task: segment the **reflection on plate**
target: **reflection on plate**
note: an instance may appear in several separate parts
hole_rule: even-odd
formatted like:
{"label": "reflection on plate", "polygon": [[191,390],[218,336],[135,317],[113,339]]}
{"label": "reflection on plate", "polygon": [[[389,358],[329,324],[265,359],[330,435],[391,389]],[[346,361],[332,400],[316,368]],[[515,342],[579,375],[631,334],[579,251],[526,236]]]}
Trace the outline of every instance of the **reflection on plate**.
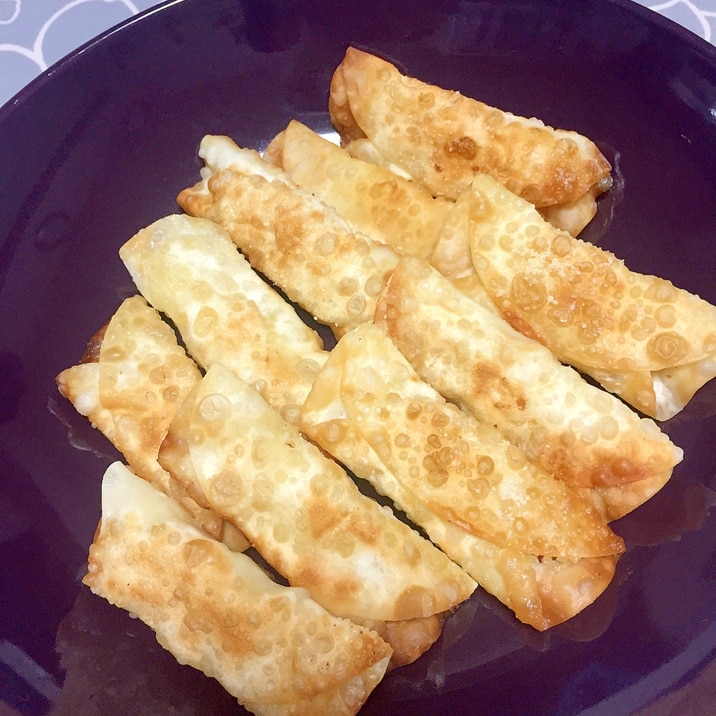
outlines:
{"label": "reflection on plate", "polygon": [[[79,581],[98,516],[100,476],[115,453],[55,392],[54,376],[80,356],[86,339],[133,289],[116,249],[139,228],[176,209],[176,192],[195,181],[197,144],[204,133],[228,133],[243,145],[260,148],[294,116],[320,132],[329,132],[325,93],[332,70],[351,43],[391,58],[406,72],[522,115],[537,115],[550,124],[573,128],[594,139],[619,169],[619,191],[601,204],[593,238],[641,272],[661,275],[715,303],[716,207],[716,50],[630,3],[604,0],[574,2],[422,0],[413,3],[365,2],[359,14],[351,2],[188,0],[170,3],[131,22],[53,68],[0,113],[0,441],[0,690],[4,703],[20,714],[63,713],[242,713],[217,685],[173,661],[143,625],[87,593]],[[388,676],[365,705],[364,714],[428,714],[450,709],[456,714],[633,714],[672,698],[712,663],[716,649],[716,524],[711,514],[716,486],[716,389],[708,385],[682,414],[663,426],[687,456],[662,494],[615,526],[630,546],[613,584],[600,600],[572,621],[541,635],[518,623],[492,598],[479,592],[450,619],[440,642],[423,659]]]}

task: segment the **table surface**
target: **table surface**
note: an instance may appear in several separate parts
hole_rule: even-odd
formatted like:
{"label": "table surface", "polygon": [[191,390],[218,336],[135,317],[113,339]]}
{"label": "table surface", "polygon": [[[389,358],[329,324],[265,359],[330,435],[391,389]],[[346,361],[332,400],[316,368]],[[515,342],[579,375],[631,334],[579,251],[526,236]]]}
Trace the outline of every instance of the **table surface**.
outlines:
{"label": "table surface", "polygon": [[[0,0],[0,106],[9,100],[36,76],[73,50],[102,32],[134,15],[158,4],[156,0]],[[669,0],[658,2],[651,0],[636,0],[642,5],[682,25],[708,41],[716,44],[716,0]]]}

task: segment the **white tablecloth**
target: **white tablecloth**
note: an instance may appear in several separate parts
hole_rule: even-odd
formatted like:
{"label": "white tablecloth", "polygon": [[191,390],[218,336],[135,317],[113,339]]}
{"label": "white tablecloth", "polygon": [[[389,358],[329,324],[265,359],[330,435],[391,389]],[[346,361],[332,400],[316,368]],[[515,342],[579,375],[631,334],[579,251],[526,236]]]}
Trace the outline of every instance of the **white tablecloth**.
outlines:
{"label": "white tablecloth", "polygon": [[[120,22],[157,4],[157,0],[0,0],[0,106],[4,103],[42,71],[88,40]],[[716,43],[716,0],[669,0],[658,2],[651,0],[636,0],[641,4],[684,26],[709,42]]]}

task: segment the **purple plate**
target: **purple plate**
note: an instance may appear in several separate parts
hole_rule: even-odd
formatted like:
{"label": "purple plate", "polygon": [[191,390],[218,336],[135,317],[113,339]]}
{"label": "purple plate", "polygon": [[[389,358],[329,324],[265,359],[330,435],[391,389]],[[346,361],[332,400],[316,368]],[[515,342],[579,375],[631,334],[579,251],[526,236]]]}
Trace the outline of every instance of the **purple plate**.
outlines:
{"label": "purple plate", "polygon": [[[117,248],[138,229],[177,209],[175,194],[198,178],[197,145],[204,133],[229,133],[241,144],[260,148],[294,116],[320,131],[328,130],[327,91],[330,75],[351,43],[393,59],[408,73],[517,113],[580,131],[596,141],[615,166],[617,181],[588,235],[623,258],[634,270],[662,275],[716,303],[716,49],[632,2],[616,0],[413,0],[401,3],[330,0],[188,0],[173,2],[131,20],[53,67],[0,110],[0,711],[16,714],[242,714],[216,682],[176,663],[141,623],[90,594],[80,582],[99,512],[100,477],[116,453],[56,392],[53,376],[79,359],[86,341],[134,288],[118,257]],[[447,622],[441,641],[417,663],[389,674],[365,705],[363,714],[511,714],[548,715],[704,714],[716,700],[716,521],[711,513],[716,487],[716,388],[710,384],[678,416],[663,426],[687,455],[662,493],[614,527],[629,544],[612,586],[593,606],[566,624],[542,634],[520,624],[496,601],[480,591]]]}

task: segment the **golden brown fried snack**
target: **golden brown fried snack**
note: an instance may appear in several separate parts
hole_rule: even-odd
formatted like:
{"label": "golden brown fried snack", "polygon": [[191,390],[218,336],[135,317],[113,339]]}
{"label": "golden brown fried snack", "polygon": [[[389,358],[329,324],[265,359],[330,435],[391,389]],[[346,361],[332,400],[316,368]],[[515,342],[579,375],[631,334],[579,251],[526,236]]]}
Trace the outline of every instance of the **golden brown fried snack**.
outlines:
{"label": "golden brown fried snack", "polygon": [[541,218],[532,206],[485,175],[476,176],[470,194],[470,248],[476,272],[498,309],[516,329],[544,344],[560,359],[585,373],[647,415],[664,421],[679,412],[699,388],[716,375],[716,307],[660,278],[634,273],[612,254],[557,230]]}
{"label": "golden brown fried snack", "polygon": [[115,463],[108,468],[102,484],[102,519],[89,556],[89,570],[83,580],[95,593],[138,616],[155,631],[159,643],[181,661],[217,679],[238,701],[255,714],[278,716],[325,713],[356,714],[387,669],[391,648],[374,632],[328,613],[311,599],[305,590],[276,585],[247,555],[231,552],[222,544],[211,539],[190,524],[175,503],[132,474],[122,463]]}
{"label": "golden brown fried snack", "polygon": [[[569,618],[599,595],[608,583],[624,544],[586,498],[528,461],[519,449],[509,443],[490,425],[481,424],[445,400],[418,377],[387,336],[373,324],[365,324],[342,336],[317,379],[301,413],[301,428],[323,448],[391,499],[451,557],[467,570],[479,583],[513,609],[520,619],[541,629]],[[562,593],[555,585],[563,580],[567,585]]]}
{"label": "golden brown fried snack", "polygon": [[299,408],[327,355],[317,334],[304,324],[291,306],[260,277],[237,250],[225,231],[211,221],[182,215],[164,217],[138,233],[120,248],[120,255],[140,291],[156,309],[166,314],[176,326],[190,354],[205,370],[218,361],[223,363],[252,385],[290,422],[296,422]]}
{"label": "golden brown fried snack", "polygon": [[242,530],[266,561],[293,585],[305,587],[314,599],[333,613],[350,618],[393,621],[429,617],[455,607],[469,596],[476,585],[468,575],[426,540],[371,499],[362,495],[347,474],[279,416],[255,391],[220,364],[213,365],[176,415],[160,451],[160,463],[175,475],[200,489],[215,510]]}
{"label": "golden brown fried snack", "polygon": [[452,282],[459,290],[468,295],[487,309],[499,313],[487,291],[480,280],[472,263],[469,241],[470,217],[470,192],[466,192],[453,203],[431,254],[428,258],[429,263]]}
{"label": "golden brown fried snack", "polygon": [[[470,216],[470,192],[465,192],[453,203],[428,260],[440,273],[451,280],[455,280],[475,275],[475,271],[472,261],[469,242]],[[487,303],[492,303],[489,297]]]}
{"label": "golden brown fried snack", "polygon": [[441,636],[445,620],[451,612],[444,612],[426,617],[396,621],[374,620],[367,619],[358,621],[352,620],[379,634],[384,641],[389,644],[393,651],[388,670],[413,663],[435,643]]}
{"label": "golden brown fried snack", "polygon": [[539,208],[577,201],[596,187],[607,189],[611,167],[593,143],[579,133],[546,127],[540,120],[515,116],[454,92],[434,86],[404,75],[392,64],[355,48],[349,48],[333,76],[330,89],[329,109],[333,123],[345,144],[366,138],[386,161],[396,165],[434,195],[455,199],[466,190],[477,172],[487,173]]}
{"label": "golden brown fried snack", "polygon": [[376,299],[387,277],[397,262],[398,255],[392,248],[354,232],[335,211],[292,183],[282,171],[265,161],[254,151],[240,148],[227,137],[207,136],[202,140],[199,153],[206,165],[202,171],[202,181],[178,194],[178,202],[189,214],[211,219],[223,226],[254,268],[283,290],[288,298],[301,306],[320,322],[326,324],[339,334],[372,317]]}
{"label": "golden brown fried snack", "polygon": [[597,198],[611,186],[611,181],[597,184],[585,194],[573,201],[555,205],[543,207],[538,210],[541,216],[555,227],[577,237],[581,232],[591,221],[597,213]]}
{"label": "golden brown fried snack", "polygon": [[[611,187],[611,176],[598,183],[576,200],[539,208],[539,213],[554,226],[575,236],[579,235],[597,213],[597,198]],[[413,183],[410,176],[403,170],[381,155],[367,138],[353,140],[342,146],[347,154],[355,158],[381,167],[404,180]],[[454,200],[458,201],[460,196]],[[443,197],[434,197],[438,199]]]}
{"label": "golden brown fried snack", "polygon": [[224,539],[236,549],[245,549],[247,543],[236,530],[228,525],[203,501],[198,502],[157,463],[159,448],[176,410],[201,376],[197,367],[178,344],[174,332],[141,296],[133,296],[124,301],[104,329],[93,338],[82,362],[61,372],[56,378],[59,391],[110,440],[137,474],[179,502],[203,529],[216,538]]}
{"label": "golden brown fried snack", "polygon": [[298,186],[310,192],[337,211],[354,230],[392,247],[400,254],[408,254],[426,257],[432,250],[452,203],[442,199],[436,199],[413,183],[395,174],[387,168],[352,157],[348,152],[317,134],[296,120],[292,120],[281,134],[269,145],[264,156],[281,168]]}
{"label": "golden brown fried snack", "polygon": [[586,488],[609,519],[618,519],[664,486],[683,454],[650,419],[642,418],[617,398],[585,381],[576,371],[559,363],[547,348],[515,331],[503,318],[472,300],[426,263],[414,257],[402,257],[379,302],[376,319],[421,377],[444,395],[487,424],[495,425],[508,440],[523,449],[527,457],[572,487]]}

